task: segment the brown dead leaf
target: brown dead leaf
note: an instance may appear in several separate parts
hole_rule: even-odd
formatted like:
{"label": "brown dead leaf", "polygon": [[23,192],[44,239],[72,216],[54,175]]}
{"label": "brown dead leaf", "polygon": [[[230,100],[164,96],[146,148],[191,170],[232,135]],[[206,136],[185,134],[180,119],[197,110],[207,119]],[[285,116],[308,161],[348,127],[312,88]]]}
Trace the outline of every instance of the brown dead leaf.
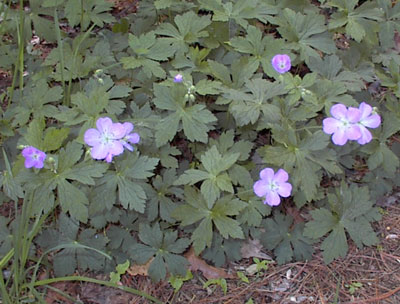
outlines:
{"label": "brown dead leaf", "polygon": [[128,267],[127,273],[132,276],[142,275],[144,276],[148,276],[148,269],[150,265],[153,260],[153,258],[151,258],[146,264],[142,265],[133,264],[129,269]]}
{"label": "brown dead leaf", "polygon": [[243,243],[242,247],[241,248],[241,254],[243,258],[248,258],[255,257],[266,260],[272,260],[272,258],[268,255],[262,252],[263,247],[259,240],[257,239],[249,239],[247,242]]}
{"label": "brown dead leaf", "polygon": [[234,278],[235,276],[231,274],[229,274],[223,269],[208,265],[206,262],[197,256],[195,254],[193,247],[191,247],[189,251],[185,254],[186,259],[188,260],[190,264],[189,268],[191,271],[195,271],[200,270],[204,276],[204,277],[208,279],[229,278]]}

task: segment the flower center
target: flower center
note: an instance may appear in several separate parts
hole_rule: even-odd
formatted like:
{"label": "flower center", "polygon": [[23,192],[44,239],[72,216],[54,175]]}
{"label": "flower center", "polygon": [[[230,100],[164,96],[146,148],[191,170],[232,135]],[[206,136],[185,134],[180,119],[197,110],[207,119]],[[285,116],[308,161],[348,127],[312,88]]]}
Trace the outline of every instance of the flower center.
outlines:
{"label": "flower center", "polygon": [[284,62],[280,62],[279,65],[280,68],[283,69],[285,68],[285,63]]}
{"label": "flower center", "polygon": [[278,190],[279,186],[275,183],[277,182],[271,181],[269,185],[270,190],[274,192]]}

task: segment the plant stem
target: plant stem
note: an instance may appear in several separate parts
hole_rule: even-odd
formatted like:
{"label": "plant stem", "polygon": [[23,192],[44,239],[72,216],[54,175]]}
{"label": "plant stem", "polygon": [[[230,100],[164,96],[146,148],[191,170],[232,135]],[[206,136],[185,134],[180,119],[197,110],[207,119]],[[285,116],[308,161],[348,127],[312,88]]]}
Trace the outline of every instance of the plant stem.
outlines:
{"label": "plant stem", "polygon": [[[42,286],[58,282],[67,281],[77,281],[88,282],[106,286],[120,289],[127,292],[143,297],[154,302],[158,304],[164,304],[156,298],[138,290],[129,287],[117,285],[117,284],[107,281],[100,280],[92,278],[79,276],[65,276],[67,277],[54,278],[37,281],[33,283],[34,287]],[[28,284],[25,284],[20,287],[24,288],[28,287]]]}

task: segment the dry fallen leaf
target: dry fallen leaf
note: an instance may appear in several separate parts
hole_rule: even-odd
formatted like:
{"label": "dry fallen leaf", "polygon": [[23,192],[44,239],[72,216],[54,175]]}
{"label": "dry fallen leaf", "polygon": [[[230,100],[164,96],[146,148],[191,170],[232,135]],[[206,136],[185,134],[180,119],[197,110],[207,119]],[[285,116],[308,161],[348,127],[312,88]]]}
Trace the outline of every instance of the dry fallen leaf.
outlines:
{"label": "dry fallen leaf", "polygon": [[153,258],[151,258],[146,264],[142,265],[133,264],[132,266],[127,269],[127,273],[132,276],[140,275],[147,276],[148,276],[148,269],[150,265],[153,260]]}
{"label": "dry fallen leaf", "polygon": [[262,252],[261,251],[263,247],[259,240],[257,239],[249,239],[247,242],[243,243],[242,247],[241,248],[241,252],[242,258],[247,258],[256,257],[262,259],[272,260],[272,258],[268,255]]}
{"label": "dry fallen leaf", "polygon": [[197,256],[195,254],[193,247],[191,247],[189,251],[185,254],[186,259],[189,261],[190,265],[189,267],[191,271],[195,271],[200,270],[206,279],[228,278],[234,278],[235,276],[231,274],[229,274],[223,269],[208,265],[206,262]]}

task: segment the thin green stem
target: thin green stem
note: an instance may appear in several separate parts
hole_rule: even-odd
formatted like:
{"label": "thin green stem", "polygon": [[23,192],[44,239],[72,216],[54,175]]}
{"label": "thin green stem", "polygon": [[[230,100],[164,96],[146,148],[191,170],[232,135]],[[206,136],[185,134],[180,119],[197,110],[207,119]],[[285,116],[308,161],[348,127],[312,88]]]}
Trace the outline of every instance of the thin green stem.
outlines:
{"label": "thin green stem", "polygon": [[1,298],[4,304],[12,304],[11,300],[7,291],[5,287],[4,281],[3,274],[2,270],[0,270],[0,289],[2,297]]}
{"label": "thin green stem", "polygon": [[[154,302],[158,304],[164,304],[156,298],[138,290],[129,287],[117,285],[117,284],[107,281],[100,280],[92,278],[85,277],[79,276],[65,276],[67,277],[54,278],[37,281],[33,283],[33,287],[43,286],[58,282],[67,281],[79,281],[93,283],[110,287],[117,288],[130,293],[143,297]],[[27,288],[31,284],[25,284],[20,287],[23,288]]]}

